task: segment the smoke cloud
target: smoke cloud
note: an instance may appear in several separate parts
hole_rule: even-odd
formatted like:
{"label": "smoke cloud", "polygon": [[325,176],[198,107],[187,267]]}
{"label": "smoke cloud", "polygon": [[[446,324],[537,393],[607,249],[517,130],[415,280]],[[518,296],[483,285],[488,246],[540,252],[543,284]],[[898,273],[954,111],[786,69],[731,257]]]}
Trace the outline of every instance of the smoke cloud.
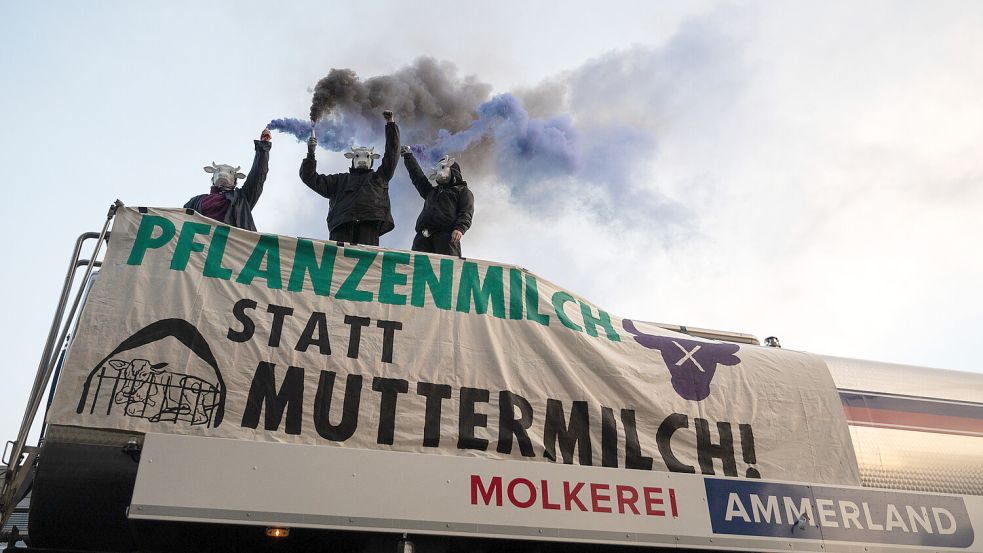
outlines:
{"label": "smoke cloud", "polygon": [[351,146],[381,141],[384,134],[381,112],[389,108],[396,113],[405,144],[433,144],[441,130],[454,133],[468,128],[473,123],[476,106],[487,100],[492,86],[480,82],[474,77],[461,78],[452,64],[439,62],[430,58],[421,58],[390,75],[376,76],[362,81],[352,69],[333,69],[314,86],[310,120],[291,119],[272,120],[269,128],[291,134],[302,140],[306,140],[311,131],[311,120],[317,121],[316,132],[319,143],[323,148],[333,151],[340,151]]}
{"label": "smoke cloud", "polygon": [[[662,48],[636,48],[607,55],[531,88],[491,95],[492,87],[473,76],[461,77],[452,64],[423,57],[392,74],[362,79],[351,69],[333,69],[314,87],[311,113],[320,147],[337,152],[359,144],[380,146],[384,140],[383,110],[392,109],[401,128],[403,144],[410,145],[424,168],[448,153],[460,161],[465,178],[477,190],[486,181],[506,187],[514,204],[546,217],[568,206],[591,214],[600,221],[626,224],[657,220],[665,226],[692,226],[693,211],[661,192],[657,181],[651,181],[660,127],[672,122],[674,110],[686,110],[686,101],[703,102],[698,93],[702,87],[712,86],[716,97],[734,75],[730,44],[702,28],[684,28]],[[290,134],[303,142],[310,136],[311,121],[291,118],[271,120],[269,128]],[[644,182],[638,178],[642,172],[649,176]]]}
{"label": "smoke cloud", "polygon": [[[466,179],[479,186],[482,179],[491,178],[506,185],[516,203],[531,210],[553,209],[572,200],[591,206],[591,211],[605,218],[645,203],[637,198],[621,200],[631,164],[624,153],[638,149],[655,150],[655,134],[608,123],[585,133],[576,126],[571,115],[561,114],[539,117],[530,115],[517,95],[506,93],[490,96],[491,87],[473,77],[459,78],[453,65],[424,57],[391,75],[372,77],[362,82],[351,69],[334,69],[315,86],[311,112],[316,119],[315,131],[320,147],[336,153],[357,145],[380,145],[384,140],[384,123],[380,112],[392,108],[401,127],[403,144],[409,145],[425,168],[449,153],[461,162]],[[295,118],[271,120],[268,127],[306,141],[311,131],[311,121]],[[577,194],[577,180],[589,177],[597,185],[610,187],[617,200],[601,201],[603,194]]]}

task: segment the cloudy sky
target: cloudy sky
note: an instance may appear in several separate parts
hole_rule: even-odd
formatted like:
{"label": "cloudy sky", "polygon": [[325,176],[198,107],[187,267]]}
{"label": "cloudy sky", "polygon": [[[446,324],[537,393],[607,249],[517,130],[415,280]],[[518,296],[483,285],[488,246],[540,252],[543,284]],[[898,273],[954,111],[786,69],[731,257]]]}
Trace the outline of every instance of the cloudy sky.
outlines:
{"label": "cloudy sky", "polygon": [[[0,325],[8,351],[0,404],[0,440],[14,439],[76,235],[100,228],[107,206],[117,197],[129,205],[176,206],[209,187],[202,166],[212,161],[249,166],[253,140],[271,118],[307,116],[311,87],[333,68],[350,68],[363,78],[391,74],[429,57],[456,78],[487,84],[489,96],[512,93],[532,119],[563,121],[577,134],[578,170],[546,175],[517,166],[463,167],[476,198],[475,225],[464,241],[464,255],[520,265],[624,317],[780,337],[785,347],[827,354],[983,372],[976,350],[983,340],[983,56],[983,2],[773,2],[751,3],[496,2],[494,8],[457,2],[360,2],[357,10],[321,2],[171,2],[5,2],[0,5],[0,161],[5,173],[0,211],[8,268],[0,275],[5,313]],[[309,191],[296,176],[305,147],[288,135],[275,134],[266,191],[254,214],[263,232],[324,237],[327,202]],[[383,246],[408,249],[419,204],[401,167],[394,182],[397,229],[383,238]],[[321,172],[343,171],[348,163],[340,154],[319,151]]]}

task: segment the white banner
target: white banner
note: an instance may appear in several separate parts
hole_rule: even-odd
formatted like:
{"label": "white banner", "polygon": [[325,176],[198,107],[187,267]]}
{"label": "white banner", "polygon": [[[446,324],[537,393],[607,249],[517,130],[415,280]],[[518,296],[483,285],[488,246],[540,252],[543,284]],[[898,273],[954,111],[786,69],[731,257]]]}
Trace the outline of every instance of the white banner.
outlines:
{"label": "white banner", "polygon": [[54,424],[358,448],[854,485],[859,483],[857,466],[840,402],[826,366],[817,357],[797,352],[703,340],[614,316],[589,302],[518,267],[441,256],[253,233],[176,209],[125,209],[118,213],[103,268],[92,290],[64,367],[48,422]]}

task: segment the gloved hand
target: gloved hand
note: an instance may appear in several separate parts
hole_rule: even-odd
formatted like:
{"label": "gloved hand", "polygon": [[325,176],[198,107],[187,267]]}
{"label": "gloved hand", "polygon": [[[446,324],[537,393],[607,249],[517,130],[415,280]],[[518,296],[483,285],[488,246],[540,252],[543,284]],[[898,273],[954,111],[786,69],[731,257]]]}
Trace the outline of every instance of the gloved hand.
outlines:
{"label": "gloved hand", "polygon": [[382,114],[384,118],[387,123],[394,122],[394,115],[392,111],[390,110],[385,110]]}
{"label": "gloved hand", "polygon": [[317,141],[316,137],[312,136],[311,136],[308,141],[307,143],[308,147],[308,154],[313,155],[315,151],[317,145]]}
{"label": "gloved hand", "polygon": [[412,150],[409,146],[405,145],[403,145],[400,150],[400,154],[403,156],[410,155],[412,154]]}

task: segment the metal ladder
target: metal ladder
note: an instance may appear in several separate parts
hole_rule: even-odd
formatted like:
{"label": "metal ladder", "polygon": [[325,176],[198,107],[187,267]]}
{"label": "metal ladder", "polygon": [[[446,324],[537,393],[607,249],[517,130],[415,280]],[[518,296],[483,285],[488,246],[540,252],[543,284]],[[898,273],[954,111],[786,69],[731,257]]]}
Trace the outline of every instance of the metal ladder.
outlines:
{"label": "metal ladder", "polygon": [[[27,445],[28,436],[35,421],[42,400],[56,370],[60,365],[62,349],[67,345],[68,336],[95,268],[101,267],[101,263],[98,259],[103,244],[108,241],[110,234],[108,229],[118,209],[124,205],[118,199],[110,206],[101,233],[87,232],[79,236],[70,259],[61,294],[38,367],[28,402],[16,440],[7,442],[0,461],[8,465],[0,482],[0,529],[5,525],[19,502],[29,491],[33,482],[35,464],[47,425],[42,425],[38,445],[31,446]],[[66,317],[68,300],[75,283],[78,269],[86,267]],[[82,246],[91,239],[97,239],[89,259],[81,258]],[[54,383],[50,387],[49,398],[54,391]]]}

